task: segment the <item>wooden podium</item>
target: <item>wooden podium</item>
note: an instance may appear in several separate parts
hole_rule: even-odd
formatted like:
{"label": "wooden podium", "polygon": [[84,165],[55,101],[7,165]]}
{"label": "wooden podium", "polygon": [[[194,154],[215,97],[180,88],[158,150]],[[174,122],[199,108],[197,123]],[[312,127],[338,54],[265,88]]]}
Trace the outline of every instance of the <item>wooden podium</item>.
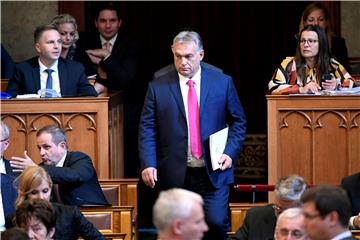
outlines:
{"label": "wooden podium", "polygon": [[[117,178],[123,176],[123,120],[122,105],[120,92],[107,97],[56,98],[52,99],[14,99],[1,101],[1,118],[8,126],[10,130],[10,143],[9,147],[5,153],[5,158],[9,159],[13,156],[23,156],[24,149],[28,151],[28,155],[37,163],[41,162],[38,150],[36,144],[36,131],[45,125],[56,124],[65,129],[69,151],[81,151],[90,156],[96,169],[99,178]],[[109,147],[109,131],[112,143]]]}
{"label": "wooden podium", "polygon": [[360,171],[360,96],[289,96],[267,95],[268,119],[268,184],[275,184],[280,177],[292,174],[302,175],[309,184],[326,184],[339,185],[343,177],[351,174]]}

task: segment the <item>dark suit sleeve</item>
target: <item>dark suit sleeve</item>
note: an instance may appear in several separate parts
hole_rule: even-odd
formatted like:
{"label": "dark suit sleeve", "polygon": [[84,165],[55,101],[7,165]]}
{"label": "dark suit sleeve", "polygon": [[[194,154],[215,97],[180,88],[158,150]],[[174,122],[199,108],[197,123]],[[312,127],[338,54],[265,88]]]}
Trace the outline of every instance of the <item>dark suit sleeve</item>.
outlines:
{"label": "dark suit sleeve", "polygon": [[141,166],[141,170],[142,170],[148,167],[152,167],[156,168],[156,142],[155,105],[155,100],[154,91],[151,83],[150,82],[148,89],[145,100],[141,117],[139,128],[139,151]]}
{"label": "dark suit sleeve", "polygon": [[79,207],[74,207],[74,219],[76,227],[77,230],[78,228],[78,234],[83,238],[86,240],[93,240],[103,239],[105,240],[105,237],[94,227],[92,223],[88,221],[78,208]]}
{"label": "dark suit sleeve", "polygon": [[245,217],[244,221],[242,225],[230,239],[237,240],[248,240],[249,234],[249,224],[250,226],[249,219],[249,212]]}
{"label": "dark suit sleeve", "polygon": [[80,96],[98,96],[97,92],[96,91],[92,85],[89,82],[86,75],[85,76],[84,66],[81,64],[79,64],[80,69],[80,73],[78,78],[77,91],[77,95]]}
{"label": "dark suit sleeve", "polygon": [[224,153],[230,156],[233,160],[233,161],[237,159],[237,157],[240,152],[243,141],[245,137],[246,131],[246,121],[244,112],[233,83],[232,79],[230,79],[228,84],[227,111],[227,123],[230,127],[229,128],[228,138]]}
{"label": "dark suit sleeve", "polygon": [[141,48],[137,43],[130,40],[125,40],[124,44],[120,46],[123,49],[114,49],[111,55],[106,59],[100,62],[101,69],[102,67],[107,75],[107,80],[100,82],[106,86],[110,89],[114,89],[119,90],[128,88],[131,85],[137,84],[137,80],[136,77],[138,73],[139,69]]}
{"label": "dark suit sleeve", "polygon": [[16,65],[14,71],[13,77],[9,80],[8,86],[6,92],[12,96],[13,97],[15,97],[20,94],[24,94],[21,91],[21,87],[22,85],[21,80],[24,79],[23,74],[23,73],[19,67],[20,66]]}
{"label": "dark suit sleeve", "polygon": [[72,153],[68,153],[67,159],[66,159],[63,167],[58,167],[51,165],[44,165],[46,164],[41,165],[48,173],[51,177],[54,183],[58,184],[69,183],[83,183],[88,181],[95,174],[93,166],[90,157],[85,154],[78,152],[74,152]]}
{"label": "dark suit sleeve", "polygon": [[344,39],[340,37],[333,37],[332,40],[332,49],[331,47],[332,54],[339,63],[344,66],[345,69],[350,73],[351,73],[351,69],[348,56],[348,51],[346,46],[345,39]]}

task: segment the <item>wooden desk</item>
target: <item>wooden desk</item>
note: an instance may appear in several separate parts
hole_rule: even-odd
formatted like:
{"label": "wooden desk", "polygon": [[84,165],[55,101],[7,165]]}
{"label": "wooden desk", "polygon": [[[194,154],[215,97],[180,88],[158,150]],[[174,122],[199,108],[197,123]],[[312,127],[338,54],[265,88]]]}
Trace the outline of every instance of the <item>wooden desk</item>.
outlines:
{"label": "wooden desk", "polygon": [[[10,130],[10,143],[9,147],[5,153],[5,157],[9,159],[13,156],[23,156],[23,152],[26,148],[30,157],[38,163],[41,161],[38,150],[36,146],[36,131],[42,127],[49,124],[57,124],[65,129],[68,140],[69,151],[82,151],[90,156],[96,169],[99,178],[111,178],[110,167],[112,167],[112,172],[124,172],[119,167],[123,161],[122,152],[117,154],[117,158],[109,159],[109,151],[122,151],[124,147],[117,145],[113,145],[109,149],[109,128],[113,129],[112,124],[121,124],[117,129],[122,128],[122,104],[116,116],[121,119],[113,119],[109,118],[109,97],[83,97],[81,98],[34,99],[14,99],[1,101],[1,118],[8,126]],[[122,145],[122,141],[116,143]],[[118,102],[117,107],[122,102]],[[122,132],[117,133],[122,135]]]}
{"label": "wooden desk", "polygon": [[267,95],[268,117],[268,182],[272,184],[277,182],[280,177],[294,173],[303,176],[308,183],[317,185],[323,183],[339,185],[343,177],[351,174],[360,171],[360,96],[285,96]]}

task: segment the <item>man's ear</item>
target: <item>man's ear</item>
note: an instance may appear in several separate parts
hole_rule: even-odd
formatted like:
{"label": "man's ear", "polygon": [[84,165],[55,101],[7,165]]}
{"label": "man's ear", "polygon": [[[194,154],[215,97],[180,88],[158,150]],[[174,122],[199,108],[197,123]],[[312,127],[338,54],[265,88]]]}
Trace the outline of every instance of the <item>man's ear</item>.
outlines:
{"label": "man's ear", "polygon": [[204,56],[204,50],[200,50],[202,51],[199,53],[201,58],[200,61],[203,60]]}
{"label": "man's ear", "polygon": [[34,45],[35,49],[37,53],[40,53],[40,45],[37,41]]}
{"label": "man's ear", "polygon": [[177,235],[181,235],[182,233],[183,222],[179,219],[175,219],[172,224],[172,226],[171,224],[173,232]]}
{"label": "man's ear", "polygon": [[65,142],[64,141],[59,143],[60,147],[66,150],[67,148],[67,146]]}
{"label": "man's ear", "polygon": [[332,227],[337,225],[339,222],[339,216],[337,212],[335,211],[330,212],[327,216],[327,217],[329,221],[330,226],[332,226]]}

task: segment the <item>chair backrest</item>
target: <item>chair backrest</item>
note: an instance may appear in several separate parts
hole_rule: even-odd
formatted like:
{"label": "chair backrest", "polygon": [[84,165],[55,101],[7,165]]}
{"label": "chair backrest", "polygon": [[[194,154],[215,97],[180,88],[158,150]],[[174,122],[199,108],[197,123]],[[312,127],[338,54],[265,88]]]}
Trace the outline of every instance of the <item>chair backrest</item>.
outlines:
{"label": "chair backrest", "polygon": [[81,207],[80,209],[82,213],[94,226],[96,228],[103,234],[108,234],[125,233],[126,235],[125,240],[132,240],[134,235],[137,230],[133,223],[133,211],[134,207],[130,206],[113,206],[111,207]]}

